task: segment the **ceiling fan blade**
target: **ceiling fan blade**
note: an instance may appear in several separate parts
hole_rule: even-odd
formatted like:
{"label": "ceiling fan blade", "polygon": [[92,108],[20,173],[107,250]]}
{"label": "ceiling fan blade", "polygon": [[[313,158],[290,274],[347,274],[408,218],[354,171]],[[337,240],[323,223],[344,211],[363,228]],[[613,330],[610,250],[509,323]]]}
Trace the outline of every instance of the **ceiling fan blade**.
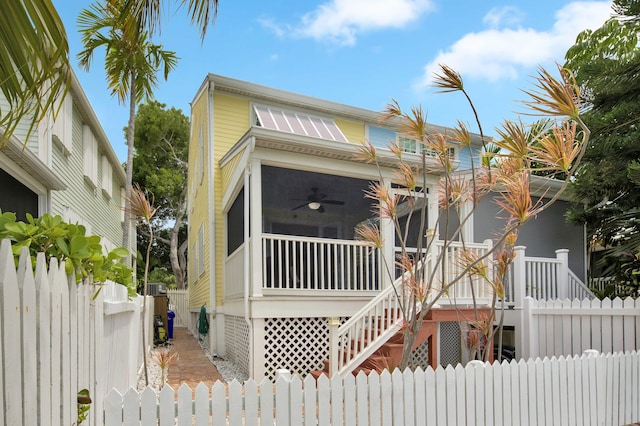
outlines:
{"label": "ceiling fan blade", "polygon": [[324,207],[322,205],[317,209],[318,213],[324,213],[325,211]]}
{"label": "ceiling fan blade", "polygon": [[323,200],[320,202],[326,204],[339,205],[344,205],[344,201],[336,200]]}
{"label": "ceiling fan blade", "polygon": [[303,207],[307,206],[309,203],[310,202],[306,202],[302,204],[297,206],[297,207],[292,208],[291,211],[294,211]]}

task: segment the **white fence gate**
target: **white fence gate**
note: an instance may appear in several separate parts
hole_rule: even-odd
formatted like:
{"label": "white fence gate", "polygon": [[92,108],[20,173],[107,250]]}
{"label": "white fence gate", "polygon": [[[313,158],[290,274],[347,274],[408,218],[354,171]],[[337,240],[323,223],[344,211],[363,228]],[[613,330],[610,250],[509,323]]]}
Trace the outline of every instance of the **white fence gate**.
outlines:
{"label": "white fence gate", "polygon": [[202,383],[195,388],[195,401],[192,400],[192,390],[186,385],[181,386],[176,400],[173,390],[167,386],[157,395],[150,387],[140,394],[131,389],[123,396],[114,389],[105,400],[105,425],[209,425],[337,425],[623,425],[640,420],[640,354],[633,352],[603,355],[531,360],[499,364],[470,364],[466,366],[399,372],[352,376],[314,379],[310,375],[302,382],[297,376],[290,379],[281,376],[274,384],[266,379],[259,383],[249,380],[243,385],[234,380],[227,388],[219,381],[210,390]]}
{"label": "white fence gate", "polygon": [[189,320],[190,316],[189,311],[189,294],[187,289],[171,289],[167,291],[171,310],[173,308],[176,315],[174,322],[174,327],[189,327]]}
{"label": "white fence gate", "polygon": [[[103,401],[107,391],[114,387],[123,390],[135,385],[142,352],[140,327],[142,296],[128,302],[124,287],[114,283],[106,284],[96,296],[99,286],[86,281],[76,285],[75,277],[66,275],[64,266],[53,259],[48,267],[42,254],[38,256],[34,274],[28,252],[24,248],[16,270],[9,240],[2,240],[0,247],[0,425],[71,425],[77,421],[77,394],[79,389],[88,389],[93,400],[86,425],[102,425]],[[148,342],[151,342],[152,308],[147,317]]]}
{"label": "white fence gate", "polygon": [[527,358],[579,354],[588,349],[595,349],[604,353],[636,350],[640,349],[640,299],[626,299],[562,300],[547,301],[525,298],[523,312],[523,356]]}

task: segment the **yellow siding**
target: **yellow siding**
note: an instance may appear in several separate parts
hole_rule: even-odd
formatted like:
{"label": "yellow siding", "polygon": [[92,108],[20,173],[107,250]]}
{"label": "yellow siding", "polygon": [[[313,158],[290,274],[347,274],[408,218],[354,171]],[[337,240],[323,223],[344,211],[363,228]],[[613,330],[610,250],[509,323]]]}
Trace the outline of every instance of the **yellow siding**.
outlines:
{"label": "yellow siding", "polygon": [[222,305],[224,288],[223,275],[223,265],[225,254],[224,234],[225,236],[224,216],[222,212],[223,182],[219,161],[247,131],[250,127],[250,115],[249,100],[242,98],[215,93],[214,98],[214,142],[215,174],[216,178],[214,183],[215,201],[215,219],[216,227],[215,231],[216,291],[216,305]]}
{"label": "yellow siding", "polygon": [[[210,148],[207,143],[209,139],[207,122],[207,95],[206,90],[199,99],[192,105],[192,129],[189,150],[189,166],[188,185],[191,214],[190,213],[188,234],[189,242],[189,273],[194,275],[189,280],[190,308],[197,308],[203,305],[209,305],[209,279],[210,264],[208,260],[209,248],[209,239],[208,208],[207,195],[209,191],[208,184],[209,167],[207,159],[207,154]],[[199,129],[203,124],[205,145],[204,156],[204,176],[201,183],[196,177],[199,160]],[[194,249],[198,249],[198,231],[202,224],[204,229],[204,272],[200,275],[196,274],[199,253],[194,253]]]}
{"label": "yellow siding", "polygon": [[225,193],[230,183],[230,180],[238,165],[238,164],[244,153],[244,150],[239,152],[223,166],[221,171],[222,177],[222,196]]}
{"label": "yellow siding", "polygon": [[343,133],[347,139],[351,143],[360,144],[364,141],[365,137],[365,128],[364,123],[352,121],[341,119],[336,118],[335,121],[336,124]]}

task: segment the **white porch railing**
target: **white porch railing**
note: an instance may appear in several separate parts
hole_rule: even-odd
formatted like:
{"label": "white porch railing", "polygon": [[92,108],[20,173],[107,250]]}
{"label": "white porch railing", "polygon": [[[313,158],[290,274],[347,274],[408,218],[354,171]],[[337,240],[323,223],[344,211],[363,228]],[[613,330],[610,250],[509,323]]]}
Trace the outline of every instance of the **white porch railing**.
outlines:
{"label": "white porch railing", "polygon": [[[436,271],[440,283],[444,282],[448,283],[460,276],[468,264],[470,259],[480,259],[492,250],[493,244],[491,240],[486,240],[482,243],[464,243],[457,241],[448,241],[445,249],[445,241],[439,239],[436,243],[438,259],[444,258],[447,261],[441,262]],[[480,303],[489,303],[493,295],[493,288],[482,278],[468,274],[460,279],[448,292],[446,296],[442,299],[442,303],[450,302],[460,304]],[[488,268],[488,277],[493,276],[493,268],[492,257],[489,256],[481,262]],[[446,250],[446,255],[442,256],[443,249]],[[441,279],[443,274],[447,279]],[[437,290],[441,286],[436,286]]]}
{"label": "white porch railing", "polygon": [[267,234],[262,234],[262,288],[273,290],[295,290],[303,292],[316,290],[327,291],[376,291],[380,289],[379,265],[379,254],[370,243],[362,241],[342,240]]}
{"label": "white porch railing", "polygon": [[229,299],[242,297],[244,290],[244,257],[246,244],[243,244],[225,259],[225,298]]}
{"label": "white porch railing", "polygon": [[[401,328],[404,319],[400,306],[400,299],[404,290],[401,276],[395,280],[394,285],[384,289],[357,313],[341,326],[330,320],[330,372],[345,377],[379,348]],[[445,248],[445,241],[438,240],[434,246],[435,250],[427,255],[425,267],[427,271],[426,276],[436,275],[428,286],[432,289],[429,297],[433,297],[444,283],[448,283],[463,273],[469,258],[464,259],[463,252],[470,253],[473,258],[478,259],[490,252],[493,243],[489,240],[481,243],[464,244],[460,242],[448,242]],[[451,287],[448,292],[449,297],[442,299],[443,303],[447,300],[458,303],[470,303],[474,301],[479,304],[486,304],[492,297],[492,289],[480,280],[464,277]],[[489,270],[488,275],[492,276],[492,268],[488,266]],[[490,265],[490,259],[486,259],[485,264]]]}
{"label": "white porch railing", "polygon": [[593,293],[568,267],[568,250],[560,249],[556,251],[556,258],[529,257],[525,256],[525,247],[520,246],[515,248],[516,255],[509,276],[505,302],[522,306],[522,299],[527,296],[537,300],[573,299],[596,298]]}

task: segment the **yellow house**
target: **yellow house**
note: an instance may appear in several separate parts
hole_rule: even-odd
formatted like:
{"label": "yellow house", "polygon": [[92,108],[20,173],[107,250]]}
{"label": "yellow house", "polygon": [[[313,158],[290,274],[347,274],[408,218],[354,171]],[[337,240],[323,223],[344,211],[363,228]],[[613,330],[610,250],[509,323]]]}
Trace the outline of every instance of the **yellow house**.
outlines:
{"label": "yellow house", "polygon": [[[355,323],[356,318],[373,318],[364,312],[373,301],[391,297],[391,279],[384,271],[394,269],[395,235],[393,227],[377,217],[372,201],[363,195],[371,182],[379,180],[381,173],[389,183],[393,181],[397,158],[385,147],[396,141],[407,154],[402,158],[417,167],[423,167],[414,142],[401,138],[393,129],[380,124],[380,113],[220,76],[208,74],[191,104],[191,139],[189,155],[189,283],[191,322],[195,331],[201,307],[205,306],[210,326],[207,337],[210,350],[235,362],[254,378],[274,378],[278,370],[285,368],[302,375],[322,368],[330,353],[329,339],[334,325]],[[427,207],[427,228],[439,228],[437,186],[441,168],[436,160],[426,155],[426,166],[430,171],[424,190]],[[356,237],[355,226],[368,221],[379,223],[385,244],[377,251]],[[480,220],[469,220],[462,228],[466,241],[480,241],[472,247],[479,251],[488,250],[491,244]],[[379,149],[379,167],[357,159],[358,148],[366,139]],[[480,147],[477,136],[474,152],[455,149],[455,164],[464,170]],[[349,372],[374,350],[370,346],[355,356],[350,366],[339,365],[340,372]],[[492,296],[487,288],[474,296],[487,303]],[[461,287],[456,303],[468,303],[469,295]],[[450,341],[459,351],[460,337],[457,333]],[[441,342],[448,331],[440,327],[436,332]],[[446,353],[433,354],[442,363],[446,362]],[[402,189],[390,184],[390,189],[401,193]],[[434,126],[434,131],[445,132],[444,128]]]}

